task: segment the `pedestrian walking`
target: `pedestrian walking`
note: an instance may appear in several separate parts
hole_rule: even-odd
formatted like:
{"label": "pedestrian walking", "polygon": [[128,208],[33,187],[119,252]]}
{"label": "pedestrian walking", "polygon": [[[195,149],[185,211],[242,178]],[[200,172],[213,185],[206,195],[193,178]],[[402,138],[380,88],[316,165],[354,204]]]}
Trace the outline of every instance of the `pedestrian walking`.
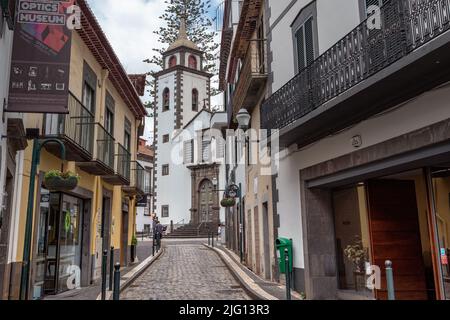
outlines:
{"label": "pedestrian walking", "polygon": [[222,226],[220,223],[218,226],[217,241],[217,243],[219,243],[219,239],[223,238],[222,237]]}
{"label": "pedestrian walking", "polygon": [[155,227],[154,231],[156,243],[157,249],[159,251],[161,247],[161,240],[163,235],[164,229],[164,228],[157,219],[155,222]]}

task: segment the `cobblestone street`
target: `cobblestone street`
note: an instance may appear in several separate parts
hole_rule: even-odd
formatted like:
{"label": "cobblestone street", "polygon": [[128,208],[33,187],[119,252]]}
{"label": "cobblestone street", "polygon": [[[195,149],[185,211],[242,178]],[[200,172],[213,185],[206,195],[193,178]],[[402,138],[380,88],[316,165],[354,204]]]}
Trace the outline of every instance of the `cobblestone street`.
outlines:
{"label": "cobblestone street", "polygon": [[152,265],[121,294],[121,300],[242,300],[249,300],[250,298],[235,279],[217,254],[203,246],[201,241],[185,241],[165,240],[165,251],[159,260]]}

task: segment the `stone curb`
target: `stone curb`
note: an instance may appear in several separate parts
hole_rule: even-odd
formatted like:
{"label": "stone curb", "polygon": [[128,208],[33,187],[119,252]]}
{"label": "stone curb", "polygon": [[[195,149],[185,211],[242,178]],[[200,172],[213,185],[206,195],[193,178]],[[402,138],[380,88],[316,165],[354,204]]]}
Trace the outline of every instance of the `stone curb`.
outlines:
{"label": "stone curb", "polygon": [[[120,284],[120,293],[124,290],[133,282],[149,267],[164,253],[165,249],[163,247],[154,257],[150,256],[134,268],[126,273],[125,275],[121,277]],[[113,291],[106,291],[106,300],[111,300],[112,298]],[[100,292],[96,300],[101,300],[101,294]]]}
{"label": "stone curb", "polygon": [[221,250],[210,246],[206,244],[202,244],[206,247],[212,250],[217,254],[218,254],[221,259],[232,273],[235,278],[242,284],[247,292],[252,298],[256,298],[256,300],[279,300],[278,298],[268,293],[259,287],[249,276],[245,274],[239,266],[225,253]]}

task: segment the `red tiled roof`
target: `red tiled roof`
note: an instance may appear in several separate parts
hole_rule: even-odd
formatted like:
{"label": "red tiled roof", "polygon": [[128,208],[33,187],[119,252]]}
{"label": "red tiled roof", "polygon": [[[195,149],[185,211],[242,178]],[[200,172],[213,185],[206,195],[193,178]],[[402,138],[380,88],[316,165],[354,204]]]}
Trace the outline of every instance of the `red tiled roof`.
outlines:
{"label": "red tiled roof", "polygon": [[141,118],[147,115],[147,112],[139,97],[139,95],[129,78],[126,72],[103,31],[89,6],[85,0],[77,0],[77,4],[81,8],[82,16],[81,22],[82,28],[77,31],[80,36],[101,66],[109,71],[109,78],[127,105],[137,118]]}

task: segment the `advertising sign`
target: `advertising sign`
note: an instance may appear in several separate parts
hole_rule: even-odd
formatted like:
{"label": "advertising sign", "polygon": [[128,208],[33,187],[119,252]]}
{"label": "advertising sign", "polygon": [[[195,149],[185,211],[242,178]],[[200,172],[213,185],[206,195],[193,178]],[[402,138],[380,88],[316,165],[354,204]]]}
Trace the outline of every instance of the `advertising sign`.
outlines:
{"label": "advertising sign", "polygon": [[73,5],[74,0],[59,1],[55,0],[16,0],[16,22],[12,55],[10,89],[7,111],[12,112],[53,113],[68,113],[68,95],[69,73],[72,31],[68,28],[70,15],[70,9]]}

